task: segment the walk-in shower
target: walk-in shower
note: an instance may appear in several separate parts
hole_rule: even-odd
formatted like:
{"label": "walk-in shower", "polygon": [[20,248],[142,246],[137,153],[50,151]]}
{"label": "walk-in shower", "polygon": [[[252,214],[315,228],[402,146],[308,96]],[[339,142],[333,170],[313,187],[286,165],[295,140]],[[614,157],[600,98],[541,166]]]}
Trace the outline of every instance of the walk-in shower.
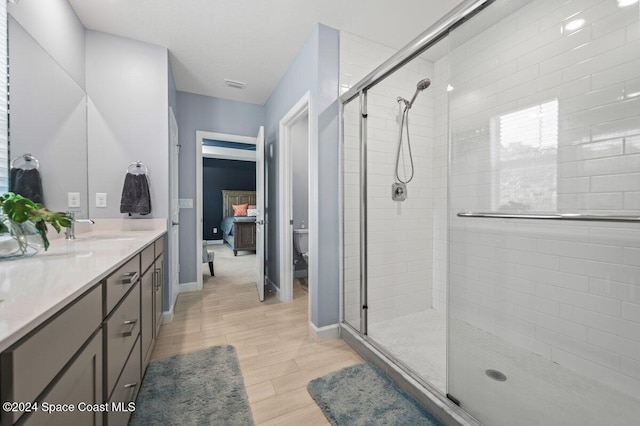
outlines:
{"label": "walk-in shower", "polygon": [[[407,375],[441,405],[457,406],[485,425],[637,425],[640,412],[640,2],[611,0],[466,1],[460,6],[395,55],[374,42],[348,39],[341,56],[351,81],[362,79],[342,95],[342,193],[343,197],[342,330],[344,338],[380,354],[388,368]],[[357,49],[388,54],[369,74],[357,74],[363,56]],[[399,183],[411,179],[411,196],[401,204],[388,197],[390,179]],[[402,170],[402,135],[411,132],[410,153]],[[396,98],[399,93],[415,93],[411,100]]]}

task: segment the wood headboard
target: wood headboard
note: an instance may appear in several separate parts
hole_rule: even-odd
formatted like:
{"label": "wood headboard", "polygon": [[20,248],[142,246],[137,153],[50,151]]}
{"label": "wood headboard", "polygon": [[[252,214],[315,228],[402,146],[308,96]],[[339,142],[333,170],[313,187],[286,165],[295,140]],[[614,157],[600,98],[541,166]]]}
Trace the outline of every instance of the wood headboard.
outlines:
{"label": "wood headboard", "polygon": [[232,205],[246,204],[255,205],[256,203],[256,191],[227,190],[222,190],[223,198],[223,217],[234,216]]}

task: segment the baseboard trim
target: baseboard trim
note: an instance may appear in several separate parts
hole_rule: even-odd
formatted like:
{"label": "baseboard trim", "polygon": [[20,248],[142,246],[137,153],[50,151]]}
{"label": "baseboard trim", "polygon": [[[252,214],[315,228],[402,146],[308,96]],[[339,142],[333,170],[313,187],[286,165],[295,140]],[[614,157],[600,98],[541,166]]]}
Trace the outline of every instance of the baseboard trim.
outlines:
{"label": "baseboard trim", "polygon": [[310,336],[316,339],[335,339],[340,338],[340,331],[338,323],[325,326],[321,327],[317,327],[311,322],[309,322],[309,328]]}
{"label": "baseboard trim", "polygon": [[198,283],[196,282],[190,282],[188,283],[180,283],[179,286],[179,292],[180,294],[184,293],[200,291],[202,289],[198,287]]}
{"label": "baseboard trim", "polygon": [[206,245],[222,245],[224,244],[224,240],[222,239],[218,240],[204,240],[206,241]]}
{"label": "baseboard trim", "polygon": [[281,299],[281,295],[280,290],[271,279],[267,276],[265,276],[265,285],[270,292],[274,293],[279,300]]}
{"label": "baseboard trim", "polygon": [[162,324],[172,323],[174,317],[173,306],[170,311],[163,312],[162,317]]}

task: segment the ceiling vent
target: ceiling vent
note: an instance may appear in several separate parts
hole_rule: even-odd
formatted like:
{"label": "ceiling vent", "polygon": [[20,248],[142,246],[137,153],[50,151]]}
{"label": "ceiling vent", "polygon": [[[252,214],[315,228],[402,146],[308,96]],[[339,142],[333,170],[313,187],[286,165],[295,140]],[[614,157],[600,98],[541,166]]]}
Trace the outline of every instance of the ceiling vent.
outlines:
{"label": "ceiling vent", "polygon": [[232,88],[239,89],[244,89],[244,88],[246,85],[246,83],[232,80],[228,79],[223,80],[225,81],[226,85]]}

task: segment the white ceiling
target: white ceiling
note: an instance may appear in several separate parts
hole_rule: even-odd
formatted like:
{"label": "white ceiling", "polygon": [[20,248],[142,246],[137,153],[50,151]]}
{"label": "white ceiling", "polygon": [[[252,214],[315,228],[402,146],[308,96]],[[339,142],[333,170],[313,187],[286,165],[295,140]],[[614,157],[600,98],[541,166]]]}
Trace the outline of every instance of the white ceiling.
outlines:
{"label": "white ceiling", "polygon": [[[422,32],[443,15],[458,4],[458,0],[210,0],[68,0],[87,28],[167,47],[171,53],[171,62],[178,90],[222,98],[258,104],[264,104],[317,22],[399,49]],[[225,85],[224,78],[248,83],[244,90],[232,89]]]}

